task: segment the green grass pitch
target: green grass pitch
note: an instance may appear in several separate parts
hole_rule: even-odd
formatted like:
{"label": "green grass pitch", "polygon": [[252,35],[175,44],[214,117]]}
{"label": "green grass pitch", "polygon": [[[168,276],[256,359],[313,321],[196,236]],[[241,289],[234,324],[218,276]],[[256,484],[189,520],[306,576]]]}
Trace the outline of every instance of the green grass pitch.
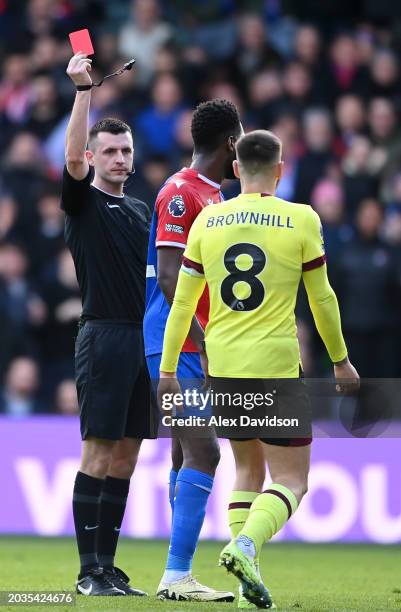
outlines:
{"label": "green grass pitch", "polygon": [[[262,556],[262,574],[272,593],[278,609],[283,611],[316,612],[327,610],[338,612],[348,612],[356,610],[401,610],[401,552],[399,547],[364,545],[315,545],[279,543],[266,546]],[[0,537],[1,563],[0,590],[72,590],[77,571],[77,558],[73,539],[13,537]],[[222,612],[236,609],[236,601],[231,604],[207,604],[157,601],[154,594],[162,572],[167,550],[167,541],[138,541],[122,539],[119,546],[117,564],[131,575],[133,585],[148,590],[150,597],[141,599],[133,598],[95,598],[78,596],[76,606],[29,606],[33,610],[69,611],[85,609],[94,611],[113,610],[184,612],[210,611]],[[237,593],[237,581],[216,564],[222,544],[214,542],[201,542],[195,560],[193,573],[205,584]],[[7,610],[28,609],[28,606],[1,606],[0,611]]]}

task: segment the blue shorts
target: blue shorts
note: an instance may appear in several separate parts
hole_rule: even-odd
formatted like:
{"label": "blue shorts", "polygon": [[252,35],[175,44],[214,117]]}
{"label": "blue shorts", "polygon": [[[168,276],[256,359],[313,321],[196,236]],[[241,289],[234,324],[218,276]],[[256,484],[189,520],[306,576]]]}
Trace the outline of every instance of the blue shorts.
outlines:
{"label": "blue shorts", "polygon": [[[188,353],[184,352],[180,354],[177,370],[177,377],[180,383],[183,393],[187,390],[191,392],[194,390],[200,391],[204,383],[204,376],[198,353]],[[161,354],[146,356],[147,365],[151,380],[153,390],[156,391],[159,378],[160,365],[161,361]],[[183,416],[211,416],[210,404],[204,407],[189,405],[185,405]]]}

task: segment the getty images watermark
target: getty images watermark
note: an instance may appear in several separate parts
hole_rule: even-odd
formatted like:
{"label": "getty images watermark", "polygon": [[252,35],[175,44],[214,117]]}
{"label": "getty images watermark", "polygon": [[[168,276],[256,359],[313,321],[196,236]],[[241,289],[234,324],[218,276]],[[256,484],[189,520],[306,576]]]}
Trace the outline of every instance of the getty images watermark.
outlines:
{"label": "getty images watermark", "polygon": [[[286,427],[297,428],[299,424],[298,418],[281,418],[276,415],[265,414],[253,417],[248,414],[235,415],[235,409],[240,408],[249,412],[261,408],[274,408],[276,390],[264,393],[252,392],[245,393],[225,392],[216,392],[212,389],[204,390],[194,389],[186,389],[181,393],[164,393],[162,400],[162,411],[169,411],[184,410],[200,411],[202,414],[177,415],[170,414],[162,416],[162,424],[168,427],[173,425],[177,427],[250,427]],[[221,414],[212,414],[214,407],[230,409],[234,409],[230,416],[225,416]]]}

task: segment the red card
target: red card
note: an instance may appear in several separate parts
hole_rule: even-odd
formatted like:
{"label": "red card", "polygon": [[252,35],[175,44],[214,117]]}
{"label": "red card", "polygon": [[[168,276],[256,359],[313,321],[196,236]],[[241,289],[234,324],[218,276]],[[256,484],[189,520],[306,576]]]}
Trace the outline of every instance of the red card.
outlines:
{"label": "red card", "polygon": [[76,31],[70,33],[69,36],[74,55],[80,51],[88,55],[94,55],[94,50],[88,29],[83,29]]}

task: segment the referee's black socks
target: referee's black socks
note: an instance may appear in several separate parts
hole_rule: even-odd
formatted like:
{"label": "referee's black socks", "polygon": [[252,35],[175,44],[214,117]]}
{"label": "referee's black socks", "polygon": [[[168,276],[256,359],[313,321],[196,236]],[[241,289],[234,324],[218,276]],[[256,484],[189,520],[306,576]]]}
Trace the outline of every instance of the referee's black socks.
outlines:
{"label": "referee's black socks", "polygon": [[125,510],[129,489],[130,480],[111,477],[107,476],[101,493],[99,522],[98,539],[98,557],[99,565],[106,568],[111,568],[114,564],[114,558],[121,526]]}
{"label": "referee's black socks", "polygon": [[78,471],[76,476],[73,493],[73,512],[76,536],[81,565],[80,576],[85,574],[88,570],[99,567],[98,554],[98,542],[99,522],[100,504],[101,494],[105,480],[93,477]]}

